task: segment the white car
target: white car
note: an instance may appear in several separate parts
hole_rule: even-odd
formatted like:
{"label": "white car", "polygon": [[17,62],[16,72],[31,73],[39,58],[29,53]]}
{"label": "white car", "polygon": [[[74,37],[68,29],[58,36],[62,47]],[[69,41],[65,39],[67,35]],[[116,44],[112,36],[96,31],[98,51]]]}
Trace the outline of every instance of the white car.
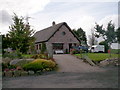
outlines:
{"label": "white car", "polygon": [[64,53],[63,50],[55,50],[55,54],[63,54]]}
{"label": "white car", "polygon": [[91,48],[91,52],[104,52],[105,50],[104,45],[93,45]]}

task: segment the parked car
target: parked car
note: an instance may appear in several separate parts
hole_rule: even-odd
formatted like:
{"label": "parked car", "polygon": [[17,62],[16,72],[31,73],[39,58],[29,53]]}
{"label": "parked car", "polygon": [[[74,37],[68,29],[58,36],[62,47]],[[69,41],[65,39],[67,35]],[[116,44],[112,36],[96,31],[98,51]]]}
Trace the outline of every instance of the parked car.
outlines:
{"label": "parked car", "polygon": [[79,50],[82,50],[88,52],[88,47],[84,46],[73,46],[72,48],[79,52],[81,51]]}
{"label": "parked car", "polygon": [[63,50],[55,50],[54,53],[57,54],[63,54],[64,53]]}

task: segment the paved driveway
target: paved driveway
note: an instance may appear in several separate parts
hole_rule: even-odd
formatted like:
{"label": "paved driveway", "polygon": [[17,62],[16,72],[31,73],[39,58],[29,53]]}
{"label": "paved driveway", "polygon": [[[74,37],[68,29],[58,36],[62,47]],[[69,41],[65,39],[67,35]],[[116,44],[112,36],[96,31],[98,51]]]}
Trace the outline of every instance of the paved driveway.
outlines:
{"label": "paved driveway", "polygon": [[87,63],[83,62],[82,60],[77,58],[74,56],[67,54],[57,54],[59,55],[54,55],[54,58],[56,62],[57,63],[59,68],[58,72],[81,72],[79,73],[85,72],[83,73],[88,72],[100,72],[105,70],[96,66],[92,66]]}
{"label": "paved driveway", "polygon": [[3,78],[3,88],[117,88],[118,86],[118,68],[116,67],[107,67],[105,68],[93,67],[89,65],[84,63],[80,60],[70,55],[54,55],[54,57],[59,65],[58,66],[60,67],[58,71],[56,72],[49,72],[39,76],[35,76],[19,77],[7,78]]}

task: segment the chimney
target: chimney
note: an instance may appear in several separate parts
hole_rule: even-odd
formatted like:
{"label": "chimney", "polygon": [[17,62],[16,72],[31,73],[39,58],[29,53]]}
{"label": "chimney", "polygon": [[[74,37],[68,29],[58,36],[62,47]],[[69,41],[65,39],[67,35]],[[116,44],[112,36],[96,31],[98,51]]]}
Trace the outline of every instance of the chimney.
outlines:
{"label": "chimney", "polygon": [[55,25],[55,21],[53,21],[52,24],[53,27]]}

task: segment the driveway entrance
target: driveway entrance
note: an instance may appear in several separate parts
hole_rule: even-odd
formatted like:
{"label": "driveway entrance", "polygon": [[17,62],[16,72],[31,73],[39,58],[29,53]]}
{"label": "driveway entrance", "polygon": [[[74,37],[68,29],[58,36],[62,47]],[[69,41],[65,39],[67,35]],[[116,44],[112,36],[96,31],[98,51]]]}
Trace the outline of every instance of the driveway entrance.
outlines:
{"label": "driveway entrance", "polygon": [[57,54],[59,55],[55,55],[53,56],[55,60],[58,65],[59,69],[58,72],[95,72],[95,71],[99,72],[104,71],[104,70],[98,67],[89,65],[90,64],[86,63],[79,59],[74,56],[73,56],[69,54]]}

